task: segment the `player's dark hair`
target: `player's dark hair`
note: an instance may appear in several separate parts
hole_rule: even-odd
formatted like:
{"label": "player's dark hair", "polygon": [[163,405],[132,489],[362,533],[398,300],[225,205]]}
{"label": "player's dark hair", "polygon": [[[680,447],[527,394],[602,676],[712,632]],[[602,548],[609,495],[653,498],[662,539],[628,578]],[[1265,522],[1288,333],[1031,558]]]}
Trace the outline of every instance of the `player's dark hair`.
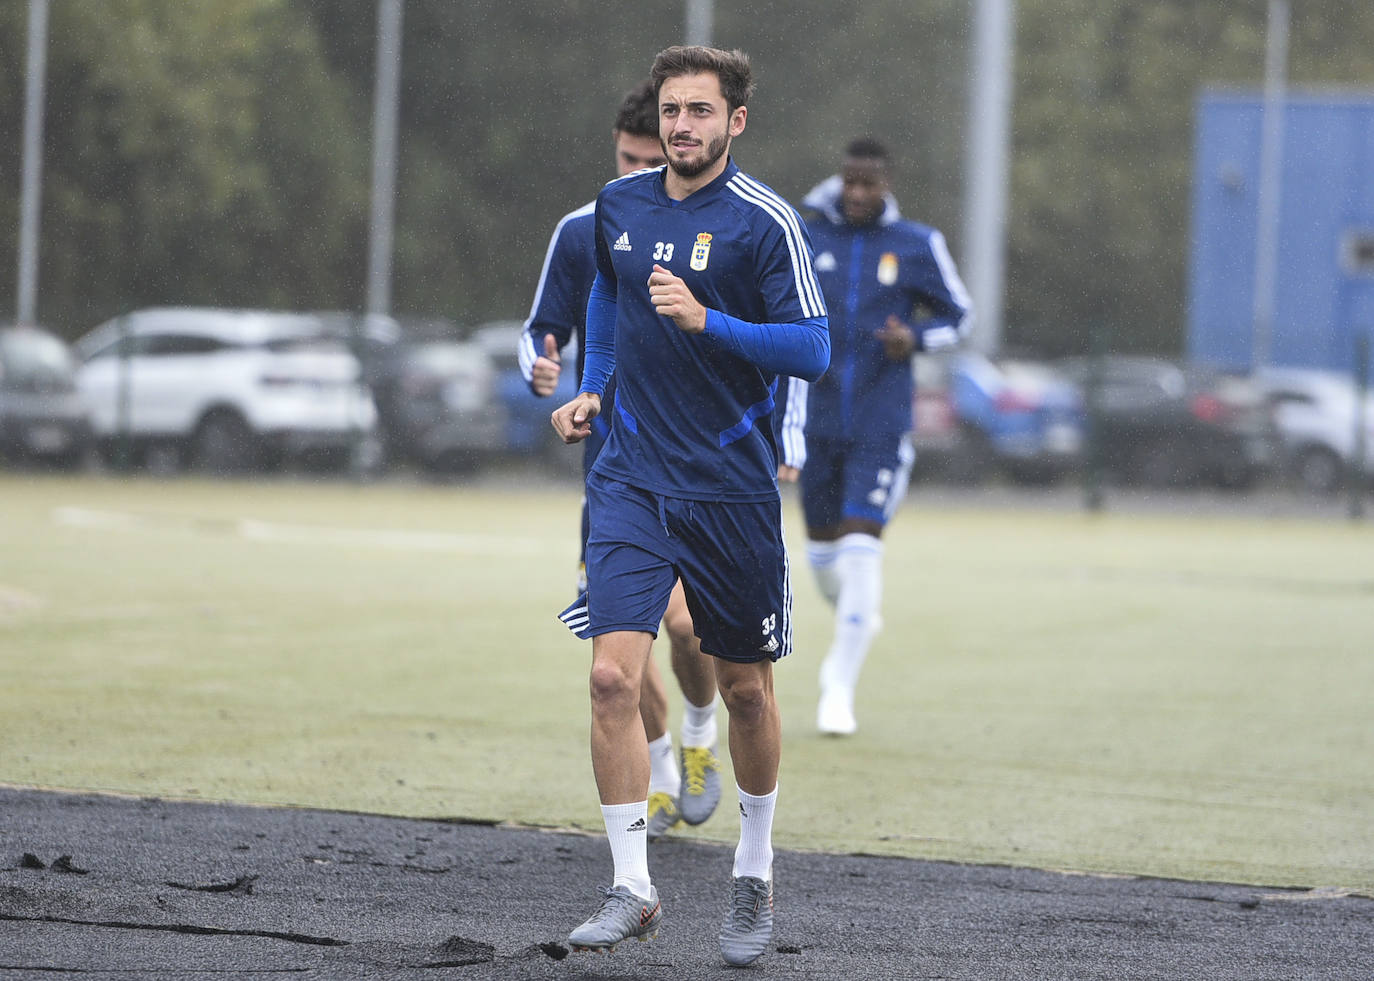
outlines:
{"label": "player's dark hair", "polygon": [[715,73],[730,112],[747,104],[754,91],[750,58],[740,50],[727,51],[705,46],[674,46],[661,51],[656,57],[650,74],[656,99],[665,80],[685,75],[704,73]]}
{"label": "player's dark hair", "polygon": [[650,80],[645,79],[626,94],[615,119],[613,130],[633,136],[656,138],[659,136],[659,116],[657,104],[657,92]]}
{"label": "player's dark hair", "polygon": [[891,167],[891,156],[886,146],[872,137],[860,137],[851,141],[845,151],[845,156],[849,158],[872,160],[877,162],[886,167]]}

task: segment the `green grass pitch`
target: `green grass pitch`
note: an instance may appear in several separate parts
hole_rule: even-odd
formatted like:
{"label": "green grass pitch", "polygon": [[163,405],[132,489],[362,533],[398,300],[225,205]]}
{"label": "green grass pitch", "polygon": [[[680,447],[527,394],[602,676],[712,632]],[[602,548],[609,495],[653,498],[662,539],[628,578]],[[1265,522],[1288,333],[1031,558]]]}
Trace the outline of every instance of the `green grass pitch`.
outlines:
{"label": "green grass pitch", "polygon": [[[813,732],[817,666],[829,642],[830,622],[802,558],[799,508],[791,494],[783,506],[792,547],[797,651],[776,669],[785,739],[775,843],[784,847],[1374,892],[1374,528],[1337,521],[976,510],[925,505],[918,488],[886,535],[885,625],[862,679],[855,738],[826,740]],[[601,829],[587,749],[589,649],[554,618],[572,593],[578,496],[572,485],[532,482],[507,488],[43,477],[0,474],[0,783]],[[692,835],[731,843],[738,829],[728,803]]]}

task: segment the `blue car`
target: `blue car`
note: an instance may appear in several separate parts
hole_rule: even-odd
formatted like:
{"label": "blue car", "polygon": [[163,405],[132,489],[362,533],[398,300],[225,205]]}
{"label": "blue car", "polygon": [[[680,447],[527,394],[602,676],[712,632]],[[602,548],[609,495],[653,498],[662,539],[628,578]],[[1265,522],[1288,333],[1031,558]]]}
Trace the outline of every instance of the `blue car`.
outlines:
{"label": "blue car", "polygon": [[981,353],[963,351],[949,356],[945,371],[947,398],[958,430],[954,467],[970,483],[996,472],[1020,483],[1042,483],[1056,480],[1075,468],[1081,460],[1085,442],[1086,412],[1078,387],[1046,365],[1030,361],[1008,360],[994,361]]}
{"label": "blue car", "polygon": [[581,453],[567,449],[553,430],[550,419],[553,410],[573,398],[577,392],[575,340],[563,353],[564,368],[556,391],[548,398],[539,398],[532,393],[519,368],[517,345],[523,329],[523,322],[511,320],[488,323],[475,328],[470,337],[489,354],[497,366],[496,397],[506,410],[505,448],[512,454],[536,456],[562,454],[580,465]]}

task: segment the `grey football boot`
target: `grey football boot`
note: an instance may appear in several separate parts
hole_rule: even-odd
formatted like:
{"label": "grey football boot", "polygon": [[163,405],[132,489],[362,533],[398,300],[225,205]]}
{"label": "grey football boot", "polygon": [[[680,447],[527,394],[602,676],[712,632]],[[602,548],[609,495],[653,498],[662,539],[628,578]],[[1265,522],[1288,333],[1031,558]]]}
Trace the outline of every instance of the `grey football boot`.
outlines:
{"label": "grey football boot", "polygon": [[606,890],[602,904],[589,919],[571,932],[568,942],[574,951],[612,951],[620,941],[633,937],[643,942],[656,936],[662,917],[661,906],[656,888],[651,885],[648,899],[634,895],[626,886],[616,886]]}
{"label": "grey football boot", "polygon": [[733,879],[730,903],[719,937],[720,949],[726,963],[735,966],[748,965],[762,955],[771,938],[773,922],[773,891],[771,882],[752,877],[742,876]]}
{"label": "grey football boot", "polygon": [[721,795],[720,762],[714,747],[701,747],[683,746],[680,751],[682,781],[678,804],[682,820],[689,825],[700,825],[709,818],[720,801]]}
{"label": "grey football boot", "polygon": [[682,821],[677,802],[669,794],[660,791],[650,794],[648,800],[648,812],[647,839],[652,842],[657,840]]}

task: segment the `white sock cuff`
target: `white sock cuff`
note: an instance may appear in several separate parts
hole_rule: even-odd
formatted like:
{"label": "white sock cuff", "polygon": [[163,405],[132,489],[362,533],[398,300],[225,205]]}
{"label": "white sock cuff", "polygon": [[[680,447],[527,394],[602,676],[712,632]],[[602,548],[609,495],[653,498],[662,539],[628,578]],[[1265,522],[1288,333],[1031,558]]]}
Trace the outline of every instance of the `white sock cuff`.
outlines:
{"label": "white sock cuff", "polygon": [[873,554],[880,557],[883,553],[884,547],[882,540],[876,536],[859,532],[844,534],[835,544],[837,548],[837,558],[854,556],[866,554]]}
{"label": "white sock cuff", "polygon": [[647,817],[647,798],[645,801],[633,802],[623,804],[601,805],[601,811],[609,833],[631,831],[636,819]]}
{"label": "white sock cuff", "polygon": [[838,550],[838,543],[834,541],[820,541],[808,540],[806,548],[808,561],[817,585],[823,597],[829,604],[834,605],[837,601],[842,584],[839,570],[836,565]]}
{"label": "white sock cuff", "polygon": [[814,567],[825,567],[832,564],[839,547],[839,541],[824,541],[808,540],[806,546],[806,553],[809,563]]}
{"label": "white sock cuff", "polygon": [[717,742],[716,706],[718,699],[714,698],[705,706],[694,705],[690,700],[684,698],[684,713],[680,732],[683,747],[714,747]]}
{"label": "white sock cuff", "polygon": [[677,759],[673,751],[671,734],[666,732],[663,736],[649,743],[650,773],[649,791],[651,795],[657,792],[664,792],[675,798],[680,791],[681,777]]}
{"label": "white sock cuff", "polygon": [[773,807],[776,803],[778,792],[777,785],[769,794],[761,796],[752,795],[744,791],[736,785],[736,789],[741,803],[745,808],[762,806]]}

